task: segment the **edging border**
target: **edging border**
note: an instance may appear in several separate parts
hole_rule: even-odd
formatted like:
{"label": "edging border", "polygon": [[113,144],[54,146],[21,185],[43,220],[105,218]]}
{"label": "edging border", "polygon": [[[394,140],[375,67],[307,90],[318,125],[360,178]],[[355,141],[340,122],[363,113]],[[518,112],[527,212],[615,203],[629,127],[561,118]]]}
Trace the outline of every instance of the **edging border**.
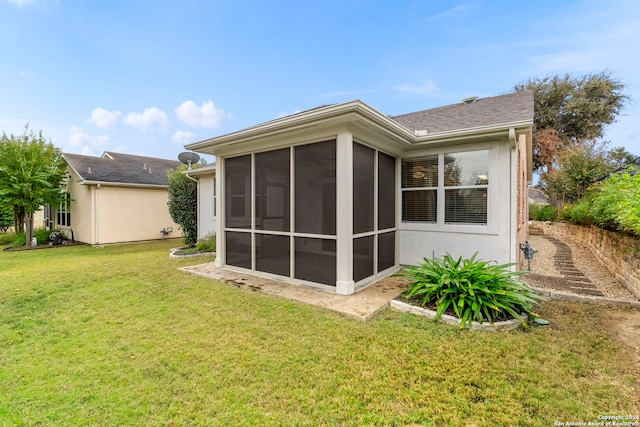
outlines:
{"label": "edging border", "polygon": [[176,255],[175,253],[185,248],[172,248],[171,250],[170,248],[169,258],[171,259],[192,258],[206,256],[215,256],[217,252],[204,252],[191,254],[181,255]]}
{"label": "edging border", "polygon": [[604,297],[580,295],[556,291],[554,291],[547,289],[532,287],[536,292],[547,297],[551,300],[569,302],[584,303],[600,305],[613,305],[632,308],[635,309],[640,309],[640,302],[625,300]]}
{"label": "edging border", "polygon": [[[504,321],[496,322],[492,324],[488,322],[484,323],[473,321],[471,327],[465,326],[465,329],[469,329],[473,331],[496,332],[506,332],[514,330],[522,326],[522,323],[516,319]],[[436,315],[435,311],[412,305],[395,299],[390,302],[390,307],[395,310],[423,316],[433,320]],[[440,321],[448,325],[459,327],[460,325],[460,319],[450,315],[444,314],[440,317]]]}

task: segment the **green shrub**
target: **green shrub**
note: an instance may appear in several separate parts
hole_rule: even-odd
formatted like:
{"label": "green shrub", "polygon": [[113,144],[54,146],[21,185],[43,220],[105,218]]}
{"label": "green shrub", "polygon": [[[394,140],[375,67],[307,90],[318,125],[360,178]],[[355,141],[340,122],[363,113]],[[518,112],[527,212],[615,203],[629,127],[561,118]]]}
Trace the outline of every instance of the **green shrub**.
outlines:
{"label": "green shrub", "polygon": [[13,233],[0,233],[0,245],[7,245],[11,244],[14,240],[15,236]]}
{"label": "green shrub", "polygon": [[197,242],[196,247],[197,251],[202,252],[216,252],[216,234],[212,232],[208,234]]}
{"label": "green shrub", "polygon": [[26,244],[26,234],[24,233],[19,233],[14,235],[14,238],[11,244],[11,246],[25,246]]}
{"label": "green shrub", "polygon": [[529,203],[529,219],[539,221],[551,221],[555,218],[555,214],[556,214],[555,210],[552,206],[548,205],[542,205],[535,203]]}
{"label": "green shrub", "polygon": [[[36,239],[38,244],[46,244],[50,241],[48,240],[49,236],[54,230],[49,230],[43,227],[34,230],[33,234]],[[60,230],[55,230],[55,231],[59,231]]]}
{"label": "green shrub", "polygon": [[522,271],[515,272],[509,269],[516,263],[497,265],[493,265],[488,262],[476,260],[477,252],[469,259],[455,259],[448,254],[442,259],[437,258],[432,260],[425,258],[423,263],[405,268],[406,273],[398,275],[408,278],[412,281],[404,295],[407,299],[416,301],[422,306],[435,305],[437,312],[434,320],[439,319],[444,312],[450,309],[461,319],[460,328],[474,321],[482,322],[486,320],[492,323],[496,319],[512,317],[519,320],[526,326],[528,321],[523,315],[527,315],[529,319],[537,316],[532,310],[534,305],[545,299],[516,278],[528,272]]}
{"label": "green shrub", "polygon": [[584,198],[574,205],[567,206],[563,212],[563,218],[568,221],[579,224],[595,224],[601,228],[629,232],[640,236],[640,171],[636,168],[610,176],[607,180],[592,187]]}
{"label": "green shrub", "polygon": [[194,247],[197,243],[197,182],[195,182],[183,173],[186,169],[186,164],[174,171],[174,170],[167,171],[168,194],[168,206],[169,212],[174,222],[178,224],[183,234],[183,242],[190,247]]}
{"label": "green shrub", "polygon": [[636,173],[632,174],[630,169],[620,174],[615,174],[609,177],[598,193],[593,199],[590,212],[594,223],[606,228],[612,228],[633,233],[640,236],[640,172],[636,168]]}
{"label": "green shrub", "polygon": [[590,204],[588,199],[584,199],[578,203],[574,205],[565,205],[562,215],[562,218],[567,221],[579,224],[585,225],[592,224],[592,221],[590,213]]}

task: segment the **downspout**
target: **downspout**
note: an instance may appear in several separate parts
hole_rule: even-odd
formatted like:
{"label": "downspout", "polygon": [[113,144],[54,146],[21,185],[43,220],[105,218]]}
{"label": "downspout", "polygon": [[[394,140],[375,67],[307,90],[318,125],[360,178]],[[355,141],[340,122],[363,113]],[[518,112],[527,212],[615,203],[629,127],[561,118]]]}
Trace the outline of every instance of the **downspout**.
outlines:
{"label": "downspout", "polygon": [[509,235],[510,247],[509,249],[511,262],[517,262],[517,250],[516,246],[517,234],[517,172],[517,148],[515,128],[510,128],[508,132],[508,136],[511,150],[510,151],[510,192],[510,220]]}
{"label": "downspout", "polygon": [[94,198],[95,204],[95,244],[99,244],[100,243],[99,234],[99,213],[100,209],[99,200],[99,189],[101,188],[101,184],[97,184],[95,191],[95,200]]}

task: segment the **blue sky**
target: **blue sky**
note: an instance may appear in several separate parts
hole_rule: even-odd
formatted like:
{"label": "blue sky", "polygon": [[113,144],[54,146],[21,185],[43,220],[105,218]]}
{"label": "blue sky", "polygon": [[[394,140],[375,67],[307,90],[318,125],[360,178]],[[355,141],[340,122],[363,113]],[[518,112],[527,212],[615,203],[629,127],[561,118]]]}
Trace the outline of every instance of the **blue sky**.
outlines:
{"label": "blue sky", "polygon": [[608,128],[606,139],[640,156],[640,1],[623,1],[423,1],[329,0],[318,2],[294,1],[131,0],[89,1],[65,0],[0,0],[0,132],[21,134],[26,121],[65,152],[100,156],[105,150],[175,159],[185,144],[224,134],[295,112],[323,105],[360,99],[385,114],[395,115],[455,103],[469,96],[492,96],[510,92],[515,84],[532,77],[569,73],[579,75],[607,70],[623,81],[631,101],[616,123]]}

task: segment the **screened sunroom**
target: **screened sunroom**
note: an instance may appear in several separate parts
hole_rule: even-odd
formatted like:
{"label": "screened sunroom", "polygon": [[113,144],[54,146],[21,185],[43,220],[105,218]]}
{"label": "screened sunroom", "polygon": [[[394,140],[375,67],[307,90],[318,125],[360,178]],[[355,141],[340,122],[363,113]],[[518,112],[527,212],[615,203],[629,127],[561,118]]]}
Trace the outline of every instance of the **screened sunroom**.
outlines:
{"label": "screened sunroom", "polygon": [[[517,244],[526,238],[526,157],[530,144],[533,104],[531,94],[490,98],[478,106],[462,104],[431,116],[421,112],[406,116],[388,117],[359,101],[322,107],[278,119],[236,132],[188,145],[187,149],[216,156],[216,167],[193,172],[199,176],[199,234],[215,229],[217,239],[216,266],[322,289],[347,295],[397,271],[402,264],[412,264],[427,256],[440,256],[445,253],[467,256],[478,250],[483,258],[512,263],[518,259]],[[451,129],[433,127],[433,133],[421,127],[442,119]]]}
{"label": "screened sunroom", "polygon": [[346,133],[335,139],[299,144],[288,147],[222,158],[218,163],[222,194],[222,221],[224,265],[282,277],[299,282],[332,289],[342,293],[351,293],[360,286],[370,283],[371,279],[397,267],[396,256],[396,157],[353,139]]}

